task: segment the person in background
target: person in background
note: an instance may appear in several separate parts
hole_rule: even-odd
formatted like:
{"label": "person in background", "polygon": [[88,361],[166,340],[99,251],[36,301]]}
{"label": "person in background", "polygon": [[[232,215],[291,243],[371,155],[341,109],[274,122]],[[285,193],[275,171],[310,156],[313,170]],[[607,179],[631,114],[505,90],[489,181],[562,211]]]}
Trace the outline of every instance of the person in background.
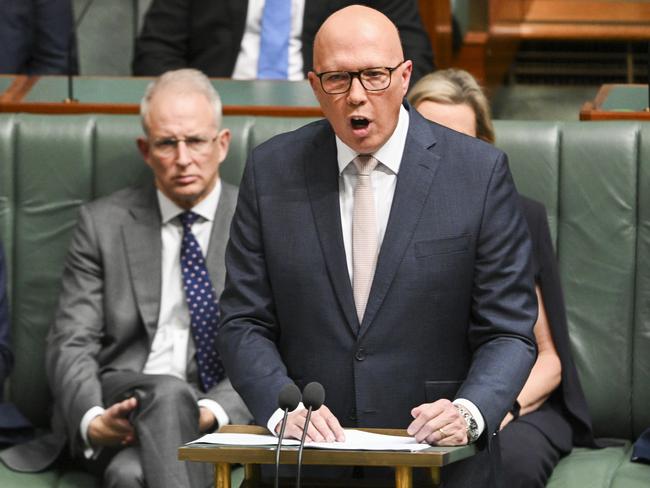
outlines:
{"label": "person in background", "polygon": [[[430,122],[404,103],[413,65],[404,55],[397,28],[382,12],[358,4],[336,11],[321,26],[314,42],[314,69],[307,77],[326,118],[275,137],[255,148],[247,160],[226,255],[227,278],[222,300],[222,319],[217,344],[230,378],[259,423],[278,433],[282,412],[277,409],[278,393],[291,382],[300,387],[317,380],[326,390],[325,405],[312,414],[306,433],[308,440],[329,441],[346,437],[342,427],[404,428],[419,442],[448,446],[475,443],[479,449],[473,457],[442,468],[444,487],[492,487],[497,483],[499,468],[493,434],[523,385],[535,358],[533,327],[537,313],[532,274],[531,245],[504,154],[493,147]],[[303,432],[305,409],[289,413],[285,435],[299,439]]]}
{"label": "person in background", "polygon": [[72,5],[70,0],[0,0],[0,69],[0,73],[7,74],[49,75],[58,74],[77,74],[77,67]]}
{"label": "person in background", "polygon": [[235,79],[261,79],[268,78],[298,80],[303,79],[312,68],[312,54],[314,37],[320,25],[330,14],[347,5],[361,3],[380,10],[392,20],[399,29],[405,52],[405,58],[413,61],[413,80],[434,69],[433,53],[430,41],[421,21],[416,0],[372,0],[359,2],[343,0],[154,0],[146,14],[141,32],[136,41],[132,69],[135,76],[158,75],[166,70],[187,67],[197,68],[210,77],[231,77]]}
{"label": "person in background", "polygon": [[140,105],[144,136],[137,141],[142,157],[153,172],[155,184],[125,189],[82,206],[65,265],[58,310],[47,340],[46,369],[55,403],[52,434],[0,453],[7,466],[24,471],[42,470],[55,460],[67,440],[72,456],[83,461],[89,470],[103,476],[105,487],[205,488],[214,479],[209,463],[184,463],[177,459],[177,447],[227,423],[249,423],[250,414],[226,377],[214,345],[219,315],[218,299],[225,279],[224,253],[238,190],[219,179],[219,168],[228,151],[231,133],[222,126],[221,100],[208,79],[197,70],[185,69],[166,73],[149,85]]}
{"label": "person in background", "polygon": [[[531,373],[511,409],[501,423],[500,442],[505,486],[527,488],[544,487],[559,459],[570,452],[573,445],[595,447],[590,419],[585,399],[571,354],[565,308],[559,274],[544,206],[538,202],[522,196],[520,200],[532,239],[535,282],[539,313],[534,331],[539,353]],[[408,101],[429,120],[493,144],[495,139],[488,100],[472,75],[463,70],[445,69],[426,75],[409,92]]]}

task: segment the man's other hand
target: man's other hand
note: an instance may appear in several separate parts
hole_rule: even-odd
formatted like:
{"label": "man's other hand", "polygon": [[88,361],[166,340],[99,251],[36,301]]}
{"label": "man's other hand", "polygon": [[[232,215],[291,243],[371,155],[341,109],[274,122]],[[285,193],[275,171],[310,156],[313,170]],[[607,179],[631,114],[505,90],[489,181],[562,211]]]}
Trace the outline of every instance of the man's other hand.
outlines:
{"label": "man's other hand", "polygon": [[467,423],[454,406],[452,402],[446,399],[440,399],[435,402],[423,404],[413,409],[411,413],[414,419],[407,429],[408,433],[421,443],[425,442],[433,445],[448,446],[454,446],[468,444],[467,429]]}
{"label": "man's other hand", "polygon": [[128,419],[129,414],[137,407],[137,399],[132,397],[114,404],[106,410],[103,414],[96,417],[90,422],[88,429],[88,439],[93,446],[126,446],[134,444],[135,440],[135,431],[133,426]]}
{"label": "man's other hand", "polygon": [[[345,434],[338,420],[324,404],[317,410],[312,412],[310,419],[310,423],[307,430],[306,442],[332,442],[336,441],[343,442],[345,439]],[[290,438],[301,439],[308,409],[302,408],[289,413],[285,430],[284,436]],[[281,422],[275,427],[276,434],[279,434]]]}
{"label": "man's other hand", "polygon": [[202,406],[199,409],[199,432],[204,433],[215,429],[216,418],[210,409],[206,407]]}

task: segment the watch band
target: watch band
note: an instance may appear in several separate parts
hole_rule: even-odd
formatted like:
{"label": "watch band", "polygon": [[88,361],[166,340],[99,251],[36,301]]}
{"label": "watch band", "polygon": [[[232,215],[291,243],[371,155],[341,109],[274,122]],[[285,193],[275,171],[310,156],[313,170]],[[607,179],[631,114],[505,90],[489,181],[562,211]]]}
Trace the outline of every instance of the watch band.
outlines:
{"label": "watch band", "polygon": [[476,421],[468,409],[462,405],[458,404],[454,404],[454,406],[458,411],[465,421],[467,425],[467,432],[468,442],[471,443],[475,442],[479,437],[478,425],[477,425]]}

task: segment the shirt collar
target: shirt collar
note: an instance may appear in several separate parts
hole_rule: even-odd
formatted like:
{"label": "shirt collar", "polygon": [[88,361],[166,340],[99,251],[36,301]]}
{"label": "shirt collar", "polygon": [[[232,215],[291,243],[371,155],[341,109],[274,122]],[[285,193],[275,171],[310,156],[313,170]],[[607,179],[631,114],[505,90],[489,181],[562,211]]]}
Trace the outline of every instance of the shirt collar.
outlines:
{"label": "shirt collar", "polygon": [[[403,105],[401,105],[397,125],[393,133],[383,146],[372,155],[395,174],[398,174],[407,137],[409,122],[409,116],[408,112]],[[337,158],[339,171],[340,175],[345,169],[359,154],[347,145],[336,135]]]}
{"label": "shirt collar", "polygon": [[[212,221],[216,212],[221,191],[221,180],[217,179],[215,186],[211,192],[201,201],[190,210],[206,220]],[[157,197],[161,213],[162,223],[166,224],[186,210],[180,207],[159,190],[157,190]]]}

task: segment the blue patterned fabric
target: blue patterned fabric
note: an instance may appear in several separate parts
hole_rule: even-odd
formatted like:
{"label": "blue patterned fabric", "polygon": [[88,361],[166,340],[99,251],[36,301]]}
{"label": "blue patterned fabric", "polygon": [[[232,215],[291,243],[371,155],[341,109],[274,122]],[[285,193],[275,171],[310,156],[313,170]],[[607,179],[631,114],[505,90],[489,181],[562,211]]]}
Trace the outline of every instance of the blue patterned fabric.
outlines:
{"label": "blue patterned fabric", "polygon": [[188,211],[179,216],[183,229],[183,237],[181,247],[181,268],[183,279],[183,284],[190,316],[191,332],[195,343],[200,383],[203,391],[207,391],[214,386],[225,377],[225,372],[217,352],[215,344],[219,317],[219,308],[215,291],[212,286],[203,254],[196,238],[191,229],[192,224],[198,219],[199,215]]}

